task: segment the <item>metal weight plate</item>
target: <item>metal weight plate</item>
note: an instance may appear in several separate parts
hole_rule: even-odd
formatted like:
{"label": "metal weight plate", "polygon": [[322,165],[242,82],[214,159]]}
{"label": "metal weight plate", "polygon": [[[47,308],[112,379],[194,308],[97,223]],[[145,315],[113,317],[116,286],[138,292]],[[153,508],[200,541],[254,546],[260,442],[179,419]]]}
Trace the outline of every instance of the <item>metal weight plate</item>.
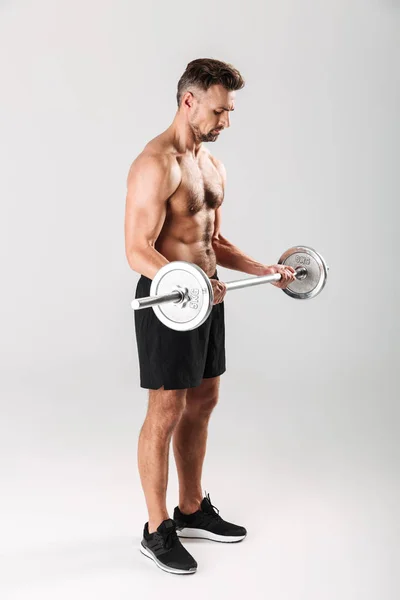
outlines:
{"label": "metal weight plate", "polygon": [[298,267],[305,267],[307,270],[307,276],[303,279],[296,280],[283,290],[285,293],[294,298],[301,299],[309,299],[314,297],[320,293],[325,285],[329,268],[322,256],[313,249],[305,246],[296,246],[286,251],[279,260],[277,264],[282,264],[290,266],[296,269]]}
{"label": "metal weight plate", "polygon": [[185,296],[184,301],[172,302],[152,307],[159,320],[168,327],[177,331],[188,331],[199,327],[207,318],[211,312],[214,300],[212,286],[208,277],[201,268],[194,264],[184,261],[172,261],[158,271],[151,284],[150,295],[157,296],[170,293],[176,290],[184,291]]}

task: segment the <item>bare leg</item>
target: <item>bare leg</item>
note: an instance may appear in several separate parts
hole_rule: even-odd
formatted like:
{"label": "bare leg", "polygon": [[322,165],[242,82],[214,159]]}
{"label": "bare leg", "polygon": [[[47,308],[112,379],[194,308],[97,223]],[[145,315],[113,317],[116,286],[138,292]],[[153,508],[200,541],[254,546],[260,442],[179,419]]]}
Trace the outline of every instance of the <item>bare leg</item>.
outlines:
{"label": "bare leg", "polygon": [[201,481],[203,463],[205,457],[208,432],[208,424],[211,413],[218,400],[220,377],[204,379],[201,385],[195,388],[188,388],[186,398],[186,405],[179,422],[174,430],[173,439],[173,450],[177,468],[179,481],[179,509],[186,514],[192,513],[199,509],[203,497]]}
{"label": "bare leg", "polygon": [[158,390],[149,390],[149,397],[147,414],[139,435],[138,452],[138,466],[149,515],[149,533],[154,532],[163,520],[169,518],[166,503],[166,494],[168,479],[168,460],[171,436],[184,410],[186,394],[186,390],[166,390],[162,387]]}

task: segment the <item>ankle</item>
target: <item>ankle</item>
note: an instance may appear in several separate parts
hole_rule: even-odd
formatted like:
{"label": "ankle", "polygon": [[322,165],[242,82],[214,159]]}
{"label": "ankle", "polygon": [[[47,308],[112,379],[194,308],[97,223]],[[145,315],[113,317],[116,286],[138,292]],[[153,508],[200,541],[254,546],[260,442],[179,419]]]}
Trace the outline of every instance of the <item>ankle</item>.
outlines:
{"label": "ankle", "polygon": [[201,502],[197,502],[193,503],[179,503],[178,507],[181,512],[182,513],[188,515],[193,513],[199,510],[200,508]]}
{"label": "ankle", "polygon": [[153,519],[149,519],[148,524],[148,528],[149,534],[151,534],[155,532],[161,523],[165,520],[171,518],[167,515],[159,518]]}

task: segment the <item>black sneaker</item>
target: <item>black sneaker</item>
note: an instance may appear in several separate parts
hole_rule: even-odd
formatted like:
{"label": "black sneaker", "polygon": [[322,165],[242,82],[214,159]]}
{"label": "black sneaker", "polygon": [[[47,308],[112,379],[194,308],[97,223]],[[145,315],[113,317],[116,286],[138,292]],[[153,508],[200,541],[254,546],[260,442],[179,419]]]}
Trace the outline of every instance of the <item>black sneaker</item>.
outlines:
{"label": "black sneaker", "polygon": [[158,567],[170,573],[179,574],[186,574],[195,573],[197,569],[197,563],[187,550],[183,546],[178,537],[176,531],[176,525],[172,519],[165,519],[159,526],[156,531],[150,534],[148,528],[148,522],[144,525],[143,538],[140,547],[140,551],[146,556],[152,559]]}
{"label": "black sneaker", "polygon": [[177,505],[174,510],[174,520],[176,524],[178,536],[184,538],[202,538],[220,542],[237,542],[241,541],[246,537],[247,533],[246,528],[227,522],[220,517],[218,509],[212,505],[209,494],[206,494],[201,503],[201,506],[199,510],[189,515],[182,513]]}

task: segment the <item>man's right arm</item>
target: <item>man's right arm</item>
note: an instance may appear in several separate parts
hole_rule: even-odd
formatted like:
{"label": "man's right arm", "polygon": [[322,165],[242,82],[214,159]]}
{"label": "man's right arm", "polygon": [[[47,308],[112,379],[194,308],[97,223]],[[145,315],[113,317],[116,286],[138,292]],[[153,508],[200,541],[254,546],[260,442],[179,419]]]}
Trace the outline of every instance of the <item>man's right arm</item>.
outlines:
{"label": "man's right arm", "polygon": [[178,165],[172,163],[172,159],[165,155],[147,154],[143,153],[136,158],[131,167],[128,175],[125,217],[125,250],[128,263],[133,270],[149,278],[153,279],[159,269],[170,262],[154,248],[155,243],[160,233],[165,220],[167,208],[167,201],[180,184],[180,170]]}

